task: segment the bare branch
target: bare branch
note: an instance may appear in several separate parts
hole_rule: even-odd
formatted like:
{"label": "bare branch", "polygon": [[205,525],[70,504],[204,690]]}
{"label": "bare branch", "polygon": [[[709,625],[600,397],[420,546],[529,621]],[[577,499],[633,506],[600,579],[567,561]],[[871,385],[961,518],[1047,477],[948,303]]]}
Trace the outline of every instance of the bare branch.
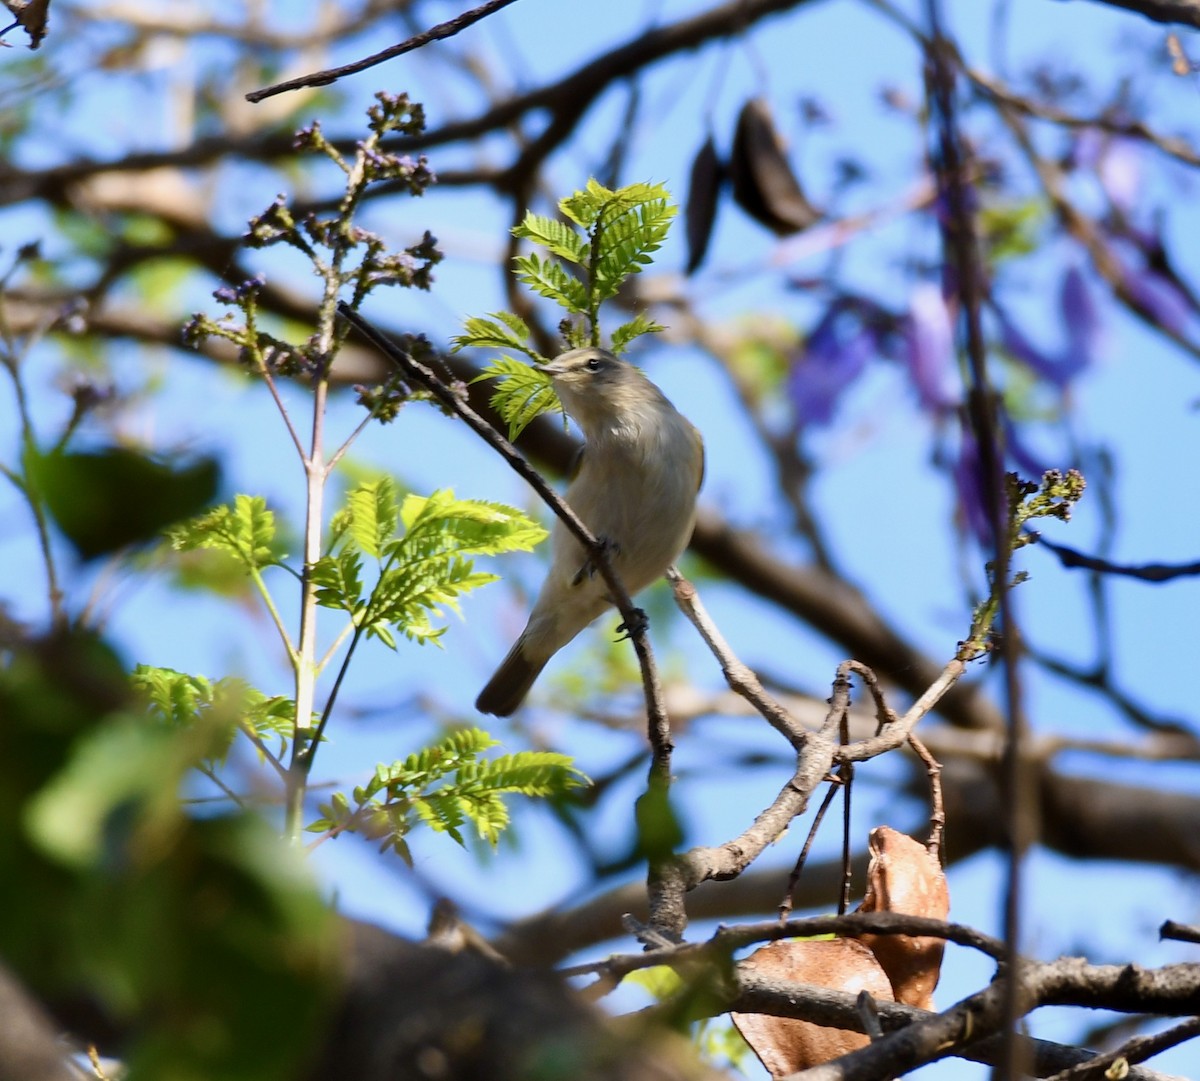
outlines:
{"label": "bare branch", "polygon": [[726,680],[732,690],[744,698],[778,731],[798,750],[802,747],[808,735],[784,707],[767,693],[753,671],[738,659],[706,611],[693,584],[672,567],[665,575],[672,586],[678,607],[695,627],[719,663]]}
{"label": "bare branch", "polygon": [[1138,13],[1155,22],[1183,25],[1200,28],[1200,0],[1093,0],[1096,2]]}
{"label": "bare branch", "polygon": [[1144,564],[1118,564],[1099,557],[1088,555],[1066,546],[1051,542],[1043,536],[1038,538],[1038,545],[1054,552],[1064,567],[1089,569],[1104,574],[1119,575],[1153,583],[1169,582],[1179,578],[1200,575],[1200,561],[1181,564],[1150,563]]}
{"label": "bare branch", "polygon": [[[1161,1052],[1200,1035],[1200,1018],[1192,1018],[1166,1031],[1150,1035],[1140,1035],[1132,1037],[1110,1051],[1099,1054],[1089,1061],[1063,1070],[1051,1076],[1047,1081],[1095,1081],[1110,1076],[1107,1068],[1118,1062],[1128,1064],[1142,1061]],[[1119,1076],[1128,1077],[1129,1073],[1121,1072]]]}
{"label": "bare branch", "polygon": [[246,99],[254,103],[291,90],[329,85],[344,76],[358,73],[435,41],[450,37],[496,11],[514,2],[514,0],[489,0],[478,7],[437,25],[402,42],[355,62],[281,82],[246,94]]}

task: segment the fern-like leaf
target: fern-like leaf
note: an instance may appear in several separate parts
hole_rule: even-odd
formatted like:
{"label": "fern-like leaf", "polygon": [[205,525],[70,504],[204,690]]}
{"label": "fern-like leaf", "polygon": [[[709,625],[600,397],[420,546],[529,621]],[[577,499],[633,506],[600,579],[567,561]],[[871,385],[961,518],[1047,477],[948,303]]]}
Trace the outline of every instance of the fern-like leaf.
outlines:
{"label": "fern-like leaf", "polygon": [[665,328],[642,313],[638,313],[633,319],[617,327],[612,333],[610,341],[611,351],[616,354],[623,353],[634,339],[644,334],[660,332]]}
{"label": "fern-like leaf", "polygon": [[585,188],[576,192],[560,201],[559,208],[564,215],[585,229],[590,231],[606,206],[610,204],[616,193],[593,178],[589,178]]}
{"label": "fern-like leaf", "polygon": [[511,349],[520,352],[537,362],[544,362],[545,358],[528,345],[530,331],[526,323],[514,314],[503,311],[491,313],[489,318],[475,317],[468,318],[464,324],[464,333],[451,339],[454,351],[469,347]]}
{"label": "fern-like leaf", "polygon": [[347,494],[346,507],[348,532],[363,552],[375,558],[380,558],[385,544],[394,535],[397,524],[397,502],[395,486],[391,478],[384,476],[374,480],[358,485]]}
{"label": "fern-like leaf", "polygon": [[650,254],[658,249],[664,241],[677,208],[665,197],[665,190],[652,188],[655,197],[639,202],[625,196],[624,188],[599,217],[595,226],[597,241],[597,257],[590,267],[595,293],[601,301],[614,295],[625,279],[651,262]]}
{"label": "fern-like leaf", "polygon": [[526,364],[509,357],[493,359],[475,380],[497,379],[490,403],[507,424],[509,441],[514,441],[535,418],[543,413],[562,409],[550,377]]}
{"label": "fern-like leaf", "polygon": [[522,222],[512,230],[515,237],[529,240],[562,259],[575,264],[583,263],[588,253],[589,243],[587,238],[568,225],[558,220],[527,212]]}
{"label": "fern-like leaf", "polygon": [[362,566],[361,556],[354,546],[348,545],[334,555],[322,557],[311,568],[311,579],[316,587],[315,596],[316,602],[323,607],[344,611],[352,615],[360,613],[364,606],[361,572]]}
{"label": "fern-like leaf", "polygon": [[258,496],[238,495],[233,503],[216,507],[202,515],[173,527],[166,534],[171,546],[179,551],[210,549],[227,552],[249,569],[258,569],[279,562],[275,551],[276,533],[274,513],[267,509],[265,500]]}
{"label": "fern-like leaf", "polygon": [[535,252],[517,257],[514,261],[518,279],[540,295],[553,300],[568,311],[577,314],[585,313],[588,309],[588,292],[584,283],[570,274],[558,263],[542,259]]}

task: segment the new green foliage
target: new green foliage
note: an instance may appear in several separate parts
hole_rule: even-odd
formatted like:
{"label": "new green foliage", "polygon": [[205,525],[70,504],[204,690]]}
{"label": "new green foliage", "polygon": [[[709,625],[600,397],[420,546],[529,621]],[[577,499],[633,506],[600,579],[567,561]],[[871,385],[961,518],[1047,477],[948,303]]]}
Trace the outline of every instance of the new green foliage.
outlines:
{"label": "new green foliage", "polygon": [[[567,348],[604,344],[600,321],[600,305],[614,297],[624,282],[651,262],[651,255],[663,244],[676,210],[662,185],[641,183],[610,190],[592,178],[585,188],[558,202],[565,221],[528,212],[513,233],[546,251],[522,253],[513,260],[518,279],[535,293],[555,302],[568,313],[561,326]],[[507,423],[512,440],[537,416],[559,406],[548,376],[511,357],[502,355],[491,360],[480,377],[498,380],[491,403]],[[520,352],[537,364],[547,360],[529,344],[530,330],[523,320],[508,312],[495,312],[486,317],[471,317],[464,321],[464,332],[453,339],[454,349],[472,347]],[[609,332],[609,350],[622,353],[636,337],[664,329],[641,312]]]}
{"label": "new green foliage", "polygon": [[391,764],[378,764],[370,781],[347,794],[339,792],[320,807],[321,818],[306,827],[311,831],[333,835],[353,831],[381,841],[384,848],[391,848],[409,863],[411,859],[407,837],[421,822],[465,845],[461,827],[470,823],[480,838],[495,846],[510,817],[503,796],[514,794],[546,798],[558,798],[587,783],[587,778],[572,766],[569,756],[541,751],[520,752],[488,760],[480,756],[498,743],[479,728],[466,728],[450,733],[441,742]]}
{"label": "new green foliage", "polygon": [[[348,495],[346,505],[333,522],[334,548],[311,568],[319,605],[348,612],[357,628],[395,648],[393,629],[418,642],[437,641],[447,628],[432,625],[443,604],[456,609],[458,596],[496,579],[494,574],[474,570],[473,556],[532,549],[547,532],[516,509],[501,504],[457,499],[452,491],[438,491],[427,497],[409,495],[398,502],[393,482],[386,477],[360,485]],[[374,581],[368,589],[363,579],[364,555],[374,562]]]}

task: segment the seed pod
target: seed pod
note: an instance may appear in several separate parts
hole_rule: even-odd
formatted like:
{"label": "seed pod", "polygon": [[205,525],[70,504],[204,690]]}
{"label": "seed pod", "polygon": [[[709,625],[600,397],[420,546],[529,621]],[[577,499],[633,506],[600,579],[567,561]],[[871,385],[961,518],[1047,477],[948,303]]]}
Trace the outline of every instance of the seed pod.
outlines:
{"label": "seed pod", "polygon": [[746,212],[780,236],[791,235],[810,226],[822,216],[809,202],[789,164],[779,135],[766,102],[756,97],[743,106],[738,120],[730,164],[730,172],[735,200]]}
{"label": "seed pod", "polygon": [[707,251],[715,221],[720,193],[726,179],[725,167],[718,157],[714,141],[711,134],[698,151],[692,164],[686,208],[686,235],[688,254],[685,273],[691,275],[702,263]]}

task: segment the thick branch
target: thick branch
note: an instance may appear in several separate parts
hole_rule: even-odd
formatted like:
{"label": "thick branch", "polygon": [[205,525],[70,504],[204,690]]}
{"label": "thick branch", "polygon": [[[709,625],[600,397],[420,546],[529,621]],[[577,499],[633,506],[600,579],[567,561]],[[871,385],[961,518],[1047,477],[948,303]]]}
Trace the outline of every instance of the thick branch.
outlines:
{"label": "thick branch", "polygon": [[1200,28],[1200,0],[1093,0],[1096,2],[1138,13],[1153,21],[1162,23],[1183,25]]}

